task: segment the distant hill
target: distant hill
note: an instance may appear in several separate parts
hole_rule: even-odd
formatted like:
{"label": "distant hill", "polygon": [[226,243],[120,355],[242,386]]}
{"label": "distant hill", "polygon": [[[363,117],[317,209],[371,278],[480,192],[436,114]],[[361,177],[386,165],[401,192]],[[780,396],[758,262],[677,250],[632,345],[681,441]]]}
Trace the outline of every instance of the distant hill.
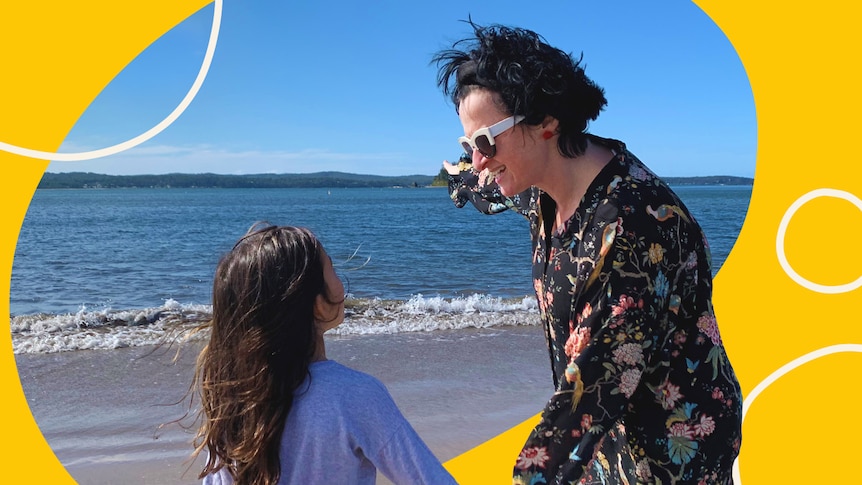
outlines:
{"label": "distant hill", "polygon": [[[424,187],[434,185],[446,185],[445,173],[434,176],[423,175],[389,176],[368,175],[337,172],[321,172],[305,174],[257,174],[249,175],[193,174],[135,175],[108,175],[85,172],[55,173],[46,172],[37,187],[41,189],[84,188],[303,188],[349,188],[372,187]],[[687,185],[753,185],[753,178],[726,176],[704,176],[702,177],[668,177],[663,179],[672,186]]]}
{"label": "distant hill", "polygon": [[423,175],[389,176],[366,175],[337,172],[321,172],[305,174],[255,174],[249,175],[193,174],[131,175],[120,176],[99,174],[87,172],[72,172],[68,173],[45,173],[37,188],[49,189],[64,188],[297,188],[301,187],[320,188],[379,187],[391,187],[396,186],[417,187],[430,185],[434,177]]}
{"label": "distant hill", "polygon": [[699,176],[695,177],[661,177],[667,184],[672,186],[689,185],[745,185],[749,186],[753,185],[754,178],[731,176]]}

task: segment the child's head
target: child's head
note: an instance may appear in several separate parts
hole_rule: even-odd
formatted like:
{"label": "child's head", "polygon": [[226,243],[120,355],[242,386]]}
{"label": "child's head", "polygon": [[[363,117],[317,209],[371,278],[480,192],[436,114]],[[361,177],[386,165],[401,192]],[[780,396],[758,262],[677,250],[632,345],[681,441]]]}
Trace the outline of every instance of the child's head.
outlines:
{"label": "child's head", "polygon": [[315,236],[308,229],[285,226],[268,226],[261,228],[256,224],[221,260],[216,270],[213,286],[213,319],[211,343],[230,345],[259,338],[254,347],[269,354],[290,354],[289,359],[314,355],[316,331],[333,328],[343,320],[343,287],[335,273],[330,259]]}
{"label": "child's head", "polygon": [[293,400],[293,393],[307,376],[309,363],[323,355],[323,332],[340,324],[344,317],[344,289],[320,243],[308,229],[292,227],[255,225],[221,260],[216,269],[213,286],[213,305],[210,340],[198,359],[196,380],[200,385],[203,411],[206,416],[198,435],[199,450],[209,448],[210,460],[202,475],[211,471],[219,463],[231,463],[239,483],[270,483],[256,479],[278,477],[278,447],[285,420]]}

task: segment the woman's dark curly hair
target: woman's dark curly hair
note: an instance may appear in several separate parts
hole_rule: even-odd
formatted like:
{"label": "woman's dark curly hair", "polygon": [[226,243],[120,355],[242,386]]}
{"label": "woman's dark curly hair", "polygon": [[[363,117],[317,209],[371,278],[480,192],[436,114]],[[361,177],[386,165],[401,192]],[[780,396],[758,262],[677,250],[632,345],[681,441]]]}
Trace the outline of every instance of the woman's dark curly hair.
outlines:
{"label": "woman's dark curly hair", "polygon": [[[575,157],[582,154],[586,148],[587,139],[585,132],[589,121],[596,119],[607,102],[603,89],[588,78],[580,65],[583,55],[576,62],[571,55],[547,44],[543,37],[530,30],[496,25],[482,27],[467,19],[474,32],[475,38],[463,39],[454,43],[451,49],[443,50],[434,55],[432,62],[438,66],[437,83],[445,95],[450,96],[457,110],[461,100],[477,88],[490,90],[498,95],[502,110],[512,115],[524,115],[527,125],[540,125],[548,115],[559,120],[559,150],[566,157]],[[465,50],[458,48],[464,43],[468,44]]]}

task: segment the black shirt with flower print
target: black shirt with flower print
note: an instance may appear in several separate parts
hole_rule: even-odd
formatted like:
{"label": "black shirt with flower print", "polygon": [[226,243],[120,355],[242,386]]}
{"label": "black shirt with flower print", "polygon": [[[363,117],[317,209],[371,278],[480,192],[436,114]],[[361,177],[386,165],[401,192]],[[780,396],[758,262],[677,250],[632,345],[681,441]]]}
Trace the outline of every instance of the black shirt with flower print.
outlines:
{"label": "black shirt with flower print", "polygon": [[496,184],[482,185],[466,161],[460,162],[461,174],[449,177],[449,195],[459,208],[470,201],[481,211],[491,214],[513,209],[529,219],[533,246],[533,281],[549,350],[555,390],[521,452],[514,467],[514,483],[529,485],[540,483],[637,484],[732,484],[732,467],[741,443],[741,391],[721,341],[712,306],[712,280],[708,244],[698,224],[674,192],[627,150],[623,142],[591,136],[590,141],[610,148],[615,154],[591,184],[574,215],[559,233],[550,233],[556,213],[554,200],[535,187],[513,197],[502,197]]}

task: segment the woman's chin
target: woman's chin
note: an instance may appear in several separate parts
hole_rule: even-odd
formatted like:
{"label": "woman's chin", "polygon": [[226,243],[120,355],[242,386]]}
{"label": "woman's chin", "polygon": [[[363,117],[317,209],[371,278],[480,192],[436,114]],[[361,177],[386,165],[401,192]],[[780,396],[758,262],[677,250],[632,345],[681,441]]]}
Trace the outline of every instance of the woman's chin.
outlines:
{"label": "woman's chin", "polygon": [[511,197],[518,194],[518,193],[523,192],[526,188],[519,190],[513,185],[504,180],[505,181],[498,182],[498,186],[500,190],[501,194],[507,197]]}

